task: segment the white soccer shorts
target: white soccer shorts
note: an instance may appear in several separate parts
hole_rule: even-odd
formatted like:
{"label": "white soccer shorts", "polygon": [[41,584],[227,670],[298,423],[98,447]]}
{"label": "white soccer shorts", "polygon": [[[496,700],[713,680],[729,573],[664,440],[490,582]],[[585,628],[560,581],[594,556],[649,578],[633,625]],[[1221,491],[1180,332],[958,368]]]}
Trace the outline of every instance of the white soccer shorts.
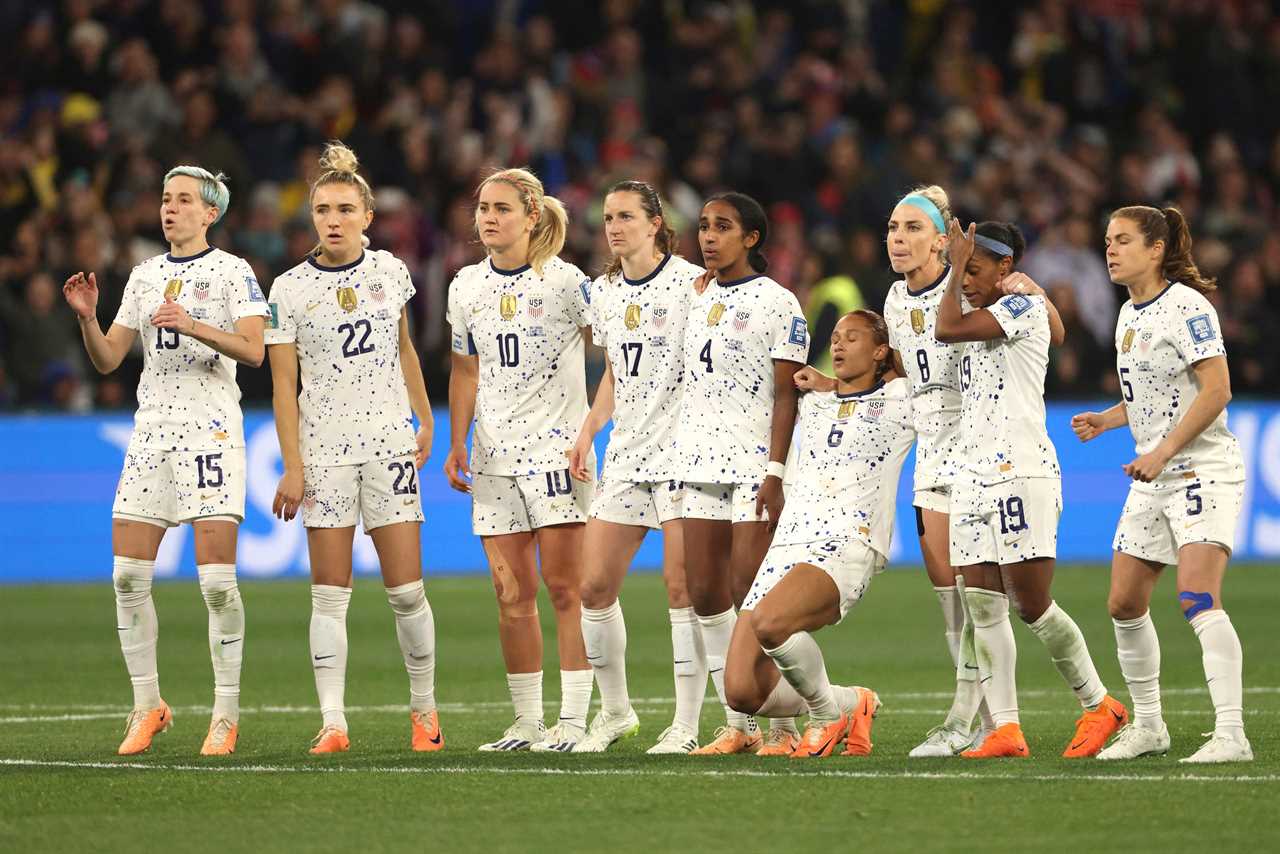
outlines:
{"label": "white soccer shorts", "polygon": [[844,619],[850,608],[862,598],[874,575],[884,569],[885,559],[861,540],[854,538],[842,538],[800,544],[772,545],[768,550],[741,607],[741,611],[754,610],[767,594],[798,564],[808,564],[823,570],[831,577],[839,592],[840,621]]}
{"label": "white soccer shorts", "polygon": [[367,532],[387,525],[404,522],[422,522],[423,518],[418,483],[418,474],[412,453],[400,456],[384,458],[358,464],[331,466],[304,466],[304,492],[301,515],[304,526],[310,528],[336,528],[353,527],[360,521]]}
{"label": "white soccer shorts", "polygon": [[590,506],[590,517],[613,523],[659,529],[665,522],[682,517],[683,484],[677,481],[645,482],[601,479],[597,484]]}
{"label": "white soccer shorts", "polygon": [[1007,565],[1031,559],[1056,557],[1057,529],[1062,506],[1060,480],[1056,478],[1019,478],[988,486],[968,484],[953,487],[951,499],[950,530],[950,557],[952,565],[958,567],[984,563]]}
{"label": "white soccer shorts", "polygon": [[734,523],[764,521],[767,513],[760,517],[756,516],[755,506],[759,487],[758,483],[740,484],[685,483],[682,510],[682,518],[688,518],[727,521]]}
{"label": "white soccer shorts", "polygon": [[933,488],[919,489],[914,490],[912,503],[914,507],[944,514],[950,514],[950,487],[934,487]]}
{"label": "white soccer shorts", "polygon": [[167,451],[131,447],[127,451],[112,510],[114,517],[137,520],[168,527],[207,517],[228,517],[238,522],[244,520],[246,484],[244,448],[237,448],[191,451]]}
{"label": "white soccer shorts", "polygon": [[571,478],[568,468],[556,471],[517,476],[475,474],[472,484],[472,514],[473,530],[476,535],[487,536],[526,532],[550,526],[585,522],[591,499],[591,485]]}
{"label": "white soccer shorts", "polygon": [[1173,566],[1178,560],[1178,553],[1183,546],[1196,543],[1212,543],[1222,546],[1230,555],[1234,545],[1234,535],[1243,500],[1244,482],[1203,484],[1197,480],[1175,488],[1158,491],[1139,490],[1135,485],[1131,486],[1117,529],[1113,545],[1113,550],[1142,559]]}

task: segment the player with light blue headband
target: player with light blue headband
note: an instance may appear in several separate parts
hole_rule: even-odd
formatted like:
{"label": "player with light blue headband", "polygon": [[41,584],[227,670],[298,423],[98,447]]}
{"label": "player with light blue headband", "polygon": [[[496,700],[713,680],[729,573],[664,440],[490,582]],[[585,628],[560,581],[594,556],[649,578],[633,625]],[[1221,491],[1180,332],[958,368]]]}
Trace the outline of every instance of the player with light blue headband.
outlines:
{"label": "player with light blue headband", "polygon": [[89,360],[104,375],[116,369],[141,335],[144,366],[137,391],[139,405],[112,512],[113,575],[119,640],[133,687],[134,703],[118,753],[128,755],[147,751],[155,735],[171,726],[172,712],[159,693],[156,652],[158,627],[151,591],[157,553],[166,529],[187,521],[194,529],[197,572],[209,615],[208,636],[214,674],[214,700],[211,724],[201,754],[218,755],[233,753],[237,741],[244,616],[235,576],[238,524],[243,520],[245,499],[245,450],[235,363],[258,367],[264,359],[264,324],[268,306],[247,261],[209,245],[206,232],[227,210],[230,195],[223,176],[196,166],[176,166],[165,175],[160,210],[161,225],[170,251],[142,262],[130,274],[116,318],[104,335],[97,320],[98,287],[94,273],[76,272],[64,285],[64,296],[78,317]]}

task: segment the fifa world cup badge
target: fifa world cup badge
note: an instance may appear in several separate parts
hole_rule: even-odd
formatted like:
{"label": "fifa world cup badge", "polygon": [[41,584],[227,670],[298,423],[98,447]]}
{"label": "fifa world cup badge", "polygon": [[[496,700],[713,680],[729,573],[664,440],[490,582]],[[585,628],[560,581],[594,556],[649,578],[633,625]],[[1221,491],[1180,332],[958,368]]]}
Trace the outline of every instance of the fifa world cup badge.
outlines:
{"label": "fifa world cup badge", "polygon": [[713,326],[717,325],[726,310],[726,306],[721,303],[717,303],[712,306],[709,312],[707,319],[707,326]]}
{"label": "fifa world cup badge", "polygon": [[358,303],[358,298],[355,289],[350,287],[341,287],[337,289],[337,299],[340,306],[344,311],[349,312],[354,311]]}
{"label": "fifa world cup badge", "polygon": [[1126,330],[1122,340],[1121,349],[1122,353],[1127,353],[1130,351],[1135,335],[1135,330],[1131,328]]}
{"label": "fifa world cup badge", "polygon": [[517,296],[509,294],[507,295],[502,295],[500,299],[500,312],[502,319],[508,321],[514,318],[517,311]]}
{"label": "fifa world cup badge", "polygon": [[168,281],[165,288],[165,298],[176,300],[182,291],[183,283],[181,279],[175,278]]}
{"label": "fifa world cup badge", "polygon": [[846,419],[850,417],[856,405],[856,401],[847,401],[841,403],[838,410],[838,419]]}
{"label": "fifa world cup badge", "polygon": [[629,330],[634,330],[640,325],[641,315],[641,306],[634,304],[629,304],[625,312],[624,319],[625,326]]}
{"label": "fifa world cup badge", "polygon": [[917,334],[923,334],[925,327],[925,321],[923,309],[912,309],[910,313],[910,320],[913,331]]}

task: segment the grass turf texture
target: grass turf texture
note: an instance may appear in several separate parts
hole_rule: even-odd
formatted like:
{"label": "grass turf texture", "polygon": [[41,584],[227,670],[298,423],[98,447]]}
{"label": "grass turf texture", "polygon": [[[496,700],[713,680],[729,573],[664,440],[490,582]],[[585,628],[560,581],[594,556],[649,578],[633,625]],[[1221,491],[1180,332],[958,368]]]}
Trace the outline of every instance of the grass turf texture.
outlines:
{"label": "grass turf texture", "polygon": [[[1080,709],[1032,634],[1017,626],[1022,717],[1033,756],[1029,761],[908,760],[905,755],[944,714],[952,681],[936,600],[921,570],[894,570],[881,575],[843,625],[819,633],[833,681],[871,685],[886,702],[874,728],[872,757],[798,761],[750,757],[650,757],[642,754],[671,719],[672,674],[665,598],[658,575],[630,577],[622,594],[628,620],[630,686],[642,723],[641,735],[602,755],[478,754],[475,746],[496,737],[511,720],[489,587],[485,578],[429,579],[439,652],[436,683],[447,750],[422,756],[408,751],[407,686],[389,607],[377,581],[358,582],[349,615],[350,656],[346,691],[353,749],[346,755],[309,757],[305,748],[320,725],[307,649],[308,591],[298,582],[241,582],[248,620],[239,748],[229,759],[199,757],[212,697],[205,610],[195,582],[156,584],[162,693],[175,711],[175,725],[142,757],[115,757],[131,694],[115,637],[111,585],[14,587],[0,592],[0,644],[6,659],[0,700],[0,850],[142,850],[175,844],[186,851],[557,850],[830,850],[852,844],[872,850],[1188,850],[1274,847],[1280,839],[1273,811],[1280,793],[1280,640],[1274,629],[1276,567],[1239,565],[1229,570],[1227,601],[1245,651],[1246,723],[1257,761],[1232,766],[1184,766],[1174,760],[1196,750],[1213,721],[1195,637],[1178,612],[1172,572],[1160,581],[1153,613],[1162,641],[1166,717],[1174,740],[1170,756],[1117,764],[1059,758]],[[1128,705],[1105,605],[1108,580],[1104,566],[1060,568],[1054,593],[1083,629],[1105,682]],[[551,608],[542,600],[548,722],[554,722],[560,697]],[[704,743],[724,716],[711,696],[701,719]]]}

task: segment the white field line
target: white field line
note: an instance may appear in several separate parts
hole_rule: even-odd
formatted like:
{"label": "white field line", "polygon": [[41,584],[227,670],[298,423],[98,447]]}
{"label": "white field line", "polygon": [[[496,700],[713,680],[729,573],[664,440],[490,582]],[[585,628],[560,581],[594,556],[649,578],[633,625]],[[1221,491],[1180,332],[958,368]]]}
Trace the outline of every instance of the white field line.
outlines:
{"label": "white field line", "polygon": [[710,770],[684,766],[680,769],[567,768],[551,767],[530,768],[446,766],[374,766],[359,768],[318,765],[233,765],[83,761],[44,760],[13,757],[0,759],[0,766],[12,767],[152,771],[186,771],[219,774],[325,774],[496,775],[575,777],[617,777],[650,778],[660,777],[751,778],[757,779],[814,777],[849,779],[972,780],[1121,782],[1270,784],[1280,782],[1278,774],[1221,776],[1200,774],[1021,774],[1002,772],[962,772],[860,771],[835,769],[806,772],[774,772],[746,769]]}

